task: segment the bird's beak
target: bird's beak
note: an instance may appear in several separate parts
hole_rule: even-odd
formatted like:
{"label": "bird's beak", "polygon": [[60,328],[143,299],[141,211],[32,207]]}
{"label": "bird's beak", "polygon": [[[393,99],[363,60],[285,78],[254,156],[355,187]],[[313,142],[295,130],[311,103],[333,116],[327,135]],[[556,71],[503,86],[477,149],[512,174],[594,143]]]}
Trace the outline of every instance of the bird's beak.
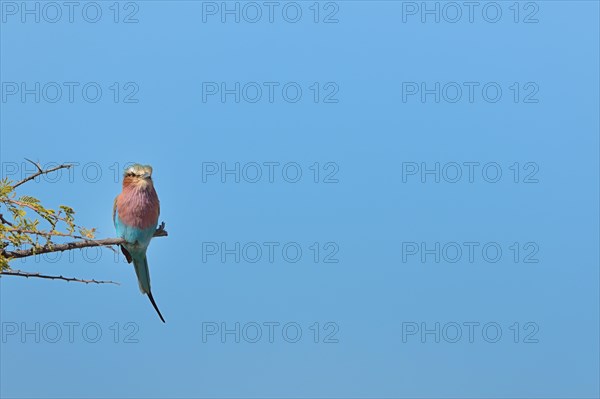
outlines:
{"label": "bird's beak", "polygon": [[144,173],[142,177],[145,179],[147,179],[151,178],[151,174],[149,173]]}

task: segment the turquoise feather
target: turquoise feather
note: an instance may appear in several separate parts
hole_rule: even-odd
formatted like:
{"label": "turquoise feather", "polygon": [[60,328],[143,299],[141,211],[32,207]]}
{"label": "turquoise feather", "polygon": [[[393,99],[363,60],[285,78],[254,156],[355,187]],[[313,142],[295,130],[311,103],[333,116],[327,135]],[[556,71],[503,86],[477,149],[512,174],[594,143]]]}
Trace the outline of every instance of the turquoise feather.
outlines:
{"label": "turquoise feather", "polygon": [[123,245],[131,256],[135,269],[138,280],[140,291],[144,294],[150,293],[150,278],[146,256],[146,252],[152,237],[156,229],[157,225],[145,229],[141,229],[129,226],[122,222],[118,215],[118,209],[115,216],[115,225],[117,236],[124,239],[127,243]]}

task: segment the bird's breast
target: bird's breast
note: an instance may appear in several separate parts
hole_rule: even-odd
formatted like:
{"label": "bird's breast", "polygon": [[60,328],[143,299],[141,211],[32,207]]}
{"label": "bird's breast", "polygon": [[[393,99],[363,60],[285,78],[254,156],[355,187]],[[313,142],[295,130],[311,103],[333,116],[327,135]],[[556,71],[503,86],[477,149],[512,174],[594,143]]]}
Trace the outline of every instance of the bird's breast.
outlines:
{"label": "bird's breast", "polygon": [[160,210],[158,197],[153,187],[148,187],[144,188],[136,188],[124,189],[117,199],[117,209],[118,215],[122,222],[128,226],[134,227],[140,229],[146,229],[151,227],[155,228],[158,222],[159,214]]}

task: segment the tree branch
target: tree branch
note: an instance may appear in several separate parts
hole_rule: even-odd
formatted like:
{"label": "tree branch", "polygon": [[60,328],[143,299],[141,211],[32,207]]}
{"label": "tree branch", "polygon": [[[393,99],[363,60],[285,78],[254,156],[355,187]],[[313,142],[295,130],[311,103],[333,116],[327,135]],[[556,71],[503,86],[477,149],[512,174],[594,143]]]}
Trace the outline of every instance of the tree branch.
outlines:
{"label": "tree branch", "polygon": [[0,222],[9,226],[13,226],[14,225],[3,217],[3,214],[0,214]]}
{"label": "tree branch", "polygon": [[47,174],[60,169],[67,169],[72,167],[72,165],[68,164],[62,164],[56,167],[45,170],[43,170],[39,164],[32,161],[26,158],[25,159],[34,165],[38,170],[37,172],[26,178],[18,182],[14,185],[11,187],[14,189],[27,182],[34,179],[39,176],[45,174]]}
{"label": "tree branch", "polygon": [[58,280],[79,282],[87,284],[91,283],[98,284],[112,284],[121,285],[118,283],[113,281],[107,280],[108,281],[100,280],[87,280],[69,277],[59,276],[43,275],[39,273],[33,273],[25,272],[18,270],[9,270],[7,271],[0,271],[0,276],[4,275],[13,276],[17,276],[29,278],[29,277],[47,279]]}
{"label": "tree branch", "polygon": [[[120,245],[127,242],[121,238],[106,238],[108,239],[94,240],[75,241],[62,244],[58,244],[46,245],[42,247],[35,247],[23,250],[7,251],[2,250],[2,256],[11,259],[22,258],[47,253],[60,252],[68,250],[79,249],[87,247]],[[168,232],[164,229],[165,225],[163,221],[156,230],[152,237],[161,237],[168,236]]]}

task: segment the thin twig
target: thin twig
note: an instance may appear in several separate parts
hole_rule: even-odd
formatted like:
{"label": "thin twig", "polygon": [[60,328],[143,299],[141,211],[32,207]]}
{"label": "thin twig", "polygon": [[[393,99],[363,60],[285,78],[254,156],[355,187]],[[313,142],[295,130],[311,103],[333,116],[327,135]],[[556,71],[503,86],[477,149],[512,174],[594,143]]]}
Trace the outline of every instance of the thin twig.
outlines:
{"label": "thin twig", "polygon": [[3,214],[0,214],[0,222],[9,226],[13,226],[14,225],[3,217]]}
{"label": "thin twig", "polygon": [[113,281],[107,280],[108,281],[100,280],[89,280],[81,279],[70,277],[59,276],[43,275],[39,273],[35,273],[25,272],[18,270],[9,270],[7,271],[0,271],[0,276],[4,275],[11,276],[17,276],[29,278],[29,277],[36,278],[48,279],[57,280],[63,280],[69,282],[79,282],[87,284],[91,283],[98,284],[112,284],[121,285],[118,283]]}
{"label": "thin twig", "polygon": [[[120,245],[127,242],[121,238],[107,238],[109,239],[95,240],[75,241],[67,243],[47,245],[40,247],[34,247],[24,250],[6,251],[2,251],[2,256],[11,259],[22,258],[47,253],[60,252],[68,250],[79,249],[87,247]],[[164,228],[165,226],[164,221],[157,229],[152,237],[163,237],[168,235],[167,231]]]}
{"label": "thin twig", "polygon": [[39,164],[32,161],[26,158],[24,158],[28,161],[34,165],[35,165],[38,170],[37,172],[18,182],[14,185],[11,187],[14,189],[27,182],[34,179],[39,176],[45,174],[47,174],[60,169],[68,169],[72,167],[74,165],[68,164],[62,164],[56,167],[45,170],[43,170]]}
{"label": "thin twig", "polygon": [[[65,217],[60,217],[60,211],[57,215],[49,214],[44,214],[39,208],[42,206],[35,204],[31,204],[17,200],[9,199],[10,198],[5,198],[0,201],[6,203],[10,203],[17,206],[24,208],[28,208],[32,210],[45,219],[50,218],[57,222],[61,221],[67,224],[72,223]],[[83,227],[76,224],[72,224],[72,226],[76,227],[81,229]]]}
{"label": "thin twig", "polygon": [[23,234],[36,235],[46,237],[68,237],[76,239],[87,240],[93,241],[93,239],[85,237],[79,235],[75,235],[67,233],[63,233],[56,231],[39,231],[16,228],[9,229],[8,227],[5,231],[9,233],[19,234]]}
{"label": "thin twig", "polygon": [[[32,204],[20,201],[7,198],[6,197],[3,201],[3,202],[7,202],[18,206],[28,208],[34,211],[43,217],[44,216],[38,208],[42,206],[36,204]],[[67,222],[66,218],[61,218],[60,216],[54,215],[47,215],[47,216],[52,218],[57,221],[60,221]],[[80,226],[75,226],[78,227]]]}
{"label": "thin twig", "polygon": [[85,239],[81,236],[76,236],[71,234],[58,232],[59,231],[52,231],[48,232],[44,231],[38,231],[16,228],[8,229],[4,230],[9,233],[38,235],[41,236],[52,237],[56,236],[61,237],[70,237],[78,239]]}

